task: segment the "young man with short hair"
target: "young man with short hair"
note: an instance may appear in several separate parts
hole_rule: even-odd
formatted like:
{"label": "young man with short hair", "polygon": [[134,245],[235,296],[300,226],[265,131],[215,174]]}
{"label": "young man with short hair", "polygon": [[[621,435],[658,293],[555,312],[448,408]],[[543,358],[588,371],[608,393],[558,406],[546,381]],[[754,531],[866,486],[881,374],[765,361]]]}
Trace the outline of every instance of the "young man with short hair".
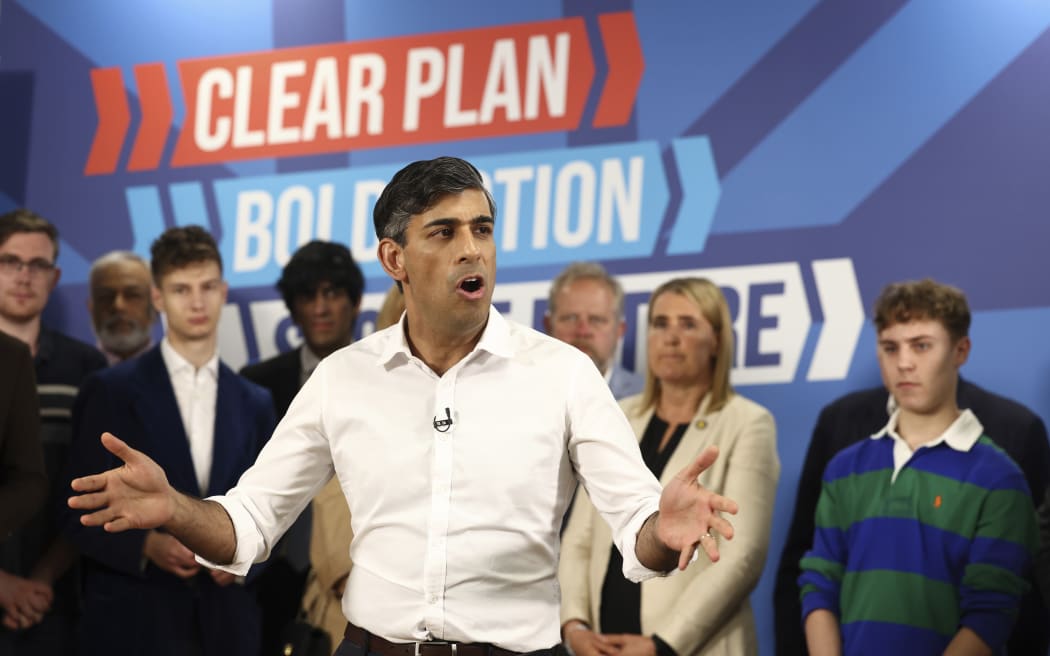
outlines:
{"label": "young man with short hair", "polygon": [[[217,349],[219,320],[227,293],[220,254],[212,237],[198,226],[167,229],[152,245],[153,306],[166,317],[166,335],[158,346],[99,374],[83,387],[75,412],[76,436],[70,465],[75,475],[113,464],[113,458],[97,441],[101,431],[115,431],[165,467],[172,486],[195,495],[228,489],[254,461],[275,424],[270,393],[240,377],[219,361]],[[255,656],[259,650],[260,621],[254,587],[227,573],[200,567],[191,551],[167,531],[139,530],[118,534],[83,526],[72,516],[65,525],[84,556],[84,611],[77,642],[83,654],[183,654]]]}
{"label": "young man with short hair", "polygon": [[802,560],[801,597],[807,641],[811,654],[990,654],[999,651],[1009,635],[1027,582],[1024,577],[1035,546],[1035,517],[1030,495],[1021,470],[986,435],[971,410],[960,411],[956,401],[958,371],[970,353],[970,314],[964,295],[955,288],[927,280],[889,285],[875,303],[875,323],[878,333],[878,359],[884,383],[899,406],[881,432],[840,452],[829,462],[817,511],[813,547]]}
{"label": "young man with short hair", "polygon": [[277,285],[293,322],[299,327],[303,337],[303,344],[296,349],[243,368],[240,374],[272,391],[278,418],[283,416],[296,393],[322,359],[351,342],[364,288],[364,277],[347,247],[333,242],[312,241],[299,248],[284,267]]}

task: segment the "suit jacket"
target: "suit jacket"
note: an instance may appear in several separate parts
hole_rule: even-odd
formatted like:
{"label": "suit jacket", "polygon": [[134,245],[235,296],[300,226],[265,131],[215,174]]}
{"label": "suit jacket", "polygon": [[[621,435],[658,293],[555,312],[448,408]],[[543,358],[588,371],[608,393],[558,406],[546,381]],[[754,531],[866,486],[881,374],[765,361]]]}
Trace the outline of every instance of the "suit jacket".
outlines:
{"label": "suit jacket", "polygon": [[[76,513],[67,514],[66,529],[84,556],[84,613],[77,643],[84,654],[181,654],[186,648],[186,635],[199,635],[206,656],[222,654],[256,656],[260,626],[254,592],[250,585],[217,586],[205,571],[185,581],[146,562],[142,552],[147,531],[133,530],[110,535],[98,527],[81,527]],[[174,488],[197,497],[201,495],[175,395],[158,346],[137,358],[95,375],[83,385],[74,408],[75,433],[70,468],[73,477],[104,471],[121,464],[99,444],[100,432],[110,431],[160,464]],[[241,473],[252,464],[274,427],[273,404],[267,391],[243,379],[220,362],[218,378],[212,467],[210,477],[211,493],[222,492],[234,486]]]}
{"label": "suit jacket", "polygon": [[[735,394],[721,410],[708,413],[706,396],[660,477],[664,485],[711,444],[720,447],[720,458],[698,478],[705,487],[737,500],[741,511],[732,520],[736,530],[733,541],[718,541],[722,559],[714,566],[703,555],[685,570],[670,577],[649,579],[641,584],[641,625],[644,635],[656,634],[682,656],[700,654],[757,655],[758,645],[754,620],[748,598],[761,576],[768,546],[779,467],[774,420],[766,408]],[[581,490],[563,539],[558,577],[562,590],[562,623],[577,617],[599,631],[601,590],[608,565],[612,540],[611,531]],[[620,403],[640,439],[653,415],[652,409],[638,415],[639,395],[624,400]]]}
{"label": "suit jacket", "polygon": [[[277,419],[283,418],[301,386],[302,364],[300,347],[260,362],[242,368],[240,374],[249,380],[269,390],[272,396]],[[285,534],[273,553],[275,557],[285,559],[293,569],[304,574],[310,564],[310,549],[312,514],[312,506],[307,506]]]}
{"label": "suit jacket", "polygon": [[337,478],[332,478],[318,494],[311,503],[313,520],[311,529],[310,556],[312,568],[304,592],[302,605],[310,622],[328,632],[333,645],[338,645],[342,639],[347,620],[341,608],[341,597],[336,594],[333,586],[341,579],[347,577],[352,567],[349,552],[353,536],[350,513],[346,498]]}
{"label": "suit jacket", "polygon": [[23,342],[0,332],[0,360],[3,364],[4,373],[0,377],[0,542],[4,541],[12,531],[21,526],[41,508],[47,496],[48,485],[40,439],[39,411],[33,362],[29,349]]}
{"label": "suit jacket", "polygon": [[286,414],[291,402],[300,389],[301,365],[300,347],[260,362],[246,366],[241,369],[240,374],[249,380],[269,390],[272,396],[277,418],[281,418]]}
{"label": "suit jacket", "polygon": [[[888,394],[883,386],[849,394],[834,401],[822,409],[812,435],[801,473],[794,513],[778,568],[774,594],[775,628],[778,655],[807,654],[802,621],[797,580],[800,575],[799,561],[811,545],[815,529],[814,516],[821,489],[824,469],[833,456],[844,448],[881,430],[888,421],[887,405]],[[1045,426],[1040,418],[1020,404],[987,391],[967,381],[960,380],[957,392],[958,407],[971,409],[983,426],[985,434],[997,443],[1022,469],[1036,505],[1040,502],[1050,477],[1050,444]],[[1008,653],[1047,653],[1048,635],[1045,606],[1038,591],[1033,589],[1024,597],[1018,622],[1008,643]]]}
{"label": "suit jacket", "polygon": [[644,377],[628,370],[614,362],[612,373],[609,381],[609,385],[614,397],[618,400],[641,393],[644,387],[645,380]]}

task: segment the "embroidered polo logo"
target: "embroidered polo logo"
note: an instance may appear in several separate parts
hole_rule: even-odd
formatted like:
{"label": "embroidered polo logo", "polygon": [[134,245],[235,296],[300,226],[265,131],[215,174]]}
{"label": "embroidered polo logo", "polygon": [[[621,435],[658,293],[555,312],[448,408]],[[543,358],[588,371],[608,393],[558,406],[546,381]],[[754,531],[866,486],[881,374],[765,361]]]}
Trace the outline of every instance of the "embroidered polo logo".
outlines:
{"label": "embroidered polo logo", "polygon": [[934,499],[933,504],[934,508],[940,508],[942,504],[942,496],[940,495],[936,495]]}

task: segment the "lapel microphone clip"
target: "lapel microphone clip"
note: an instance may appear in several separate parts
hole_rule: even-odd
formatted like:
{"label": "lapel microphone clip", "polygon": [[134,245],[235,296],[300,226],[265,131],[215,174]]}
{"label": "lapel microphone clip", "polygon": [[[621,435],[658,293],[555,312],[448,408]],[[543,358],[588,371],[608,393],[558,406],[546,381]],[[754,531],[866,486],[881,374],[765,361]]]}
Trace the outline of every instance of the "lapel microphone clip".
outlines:
{"label": "lapel microphone clip", "polygon": [[433,420],[433,428],[439,432],[443,433],[449,431],[453,423],[449,408],[445,407],[446,419],[439,419],[436,415]]}

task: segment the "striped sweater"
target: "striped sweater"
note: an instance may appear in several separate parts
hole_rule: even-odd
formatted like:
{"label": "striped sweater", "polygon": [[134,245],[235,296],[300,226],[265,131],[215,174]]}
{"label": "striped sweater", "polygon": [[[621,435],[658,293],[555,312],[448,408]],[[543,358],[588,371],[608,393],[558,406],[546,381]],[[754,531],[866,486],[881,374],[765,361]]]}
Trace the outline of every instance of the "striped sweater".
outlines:
{"label": "striped sweater", "polygon": [[[882,433],[842,450],[827,466],[817,512],[813,547],[802,560],[800,580],[803,618],[816,609],[828,609],[839,618],[845,654],[940,654],[961,627],[971,628],[997,653],[1010,633],[1021,597],[1027,586],[1025,575],[1037,542],[1033,505],[1021,470],[987,437],[969,410],[948,431],[963,423],[974,432],[963,451],[955,440],[941,440],[901,457],[905,447],[894,433],[896,414]],[[895,476],[895,444],[899,452]]]}

